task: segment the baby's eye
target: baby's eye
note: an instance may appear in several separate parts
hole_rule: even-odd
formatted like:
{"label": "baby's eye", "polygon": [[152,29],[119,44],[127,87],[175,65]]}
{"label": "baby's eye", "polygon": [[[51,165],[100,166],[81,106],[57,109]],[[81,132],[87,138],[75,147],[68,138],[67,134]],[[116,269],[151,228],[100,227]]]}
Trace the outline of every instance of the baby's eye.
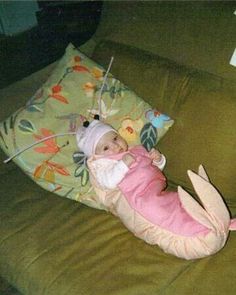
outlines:
{"label": "baby's eye", "polygon": [[116,141],[118,138],[118,136],[115,136],[113,140]]}
{"label": "baby's eye", "polygon": [[102,149],[105,151],[109,150],[108,149],[108,146],[106,146]]}

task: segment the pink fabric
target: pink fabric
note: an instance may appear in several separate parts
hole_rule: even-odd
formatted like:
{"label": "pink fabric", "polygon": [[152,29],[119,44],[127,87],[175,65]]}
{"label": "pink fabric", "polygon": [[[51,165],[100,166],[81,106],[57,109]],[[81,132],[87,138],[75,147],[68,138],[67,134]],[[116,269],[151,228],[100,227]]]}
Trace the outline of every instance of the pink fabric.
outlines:
{"label": "pink fabric", "polygon": [[[192,218],[185,210],[182,206],[177,192],[169,192],[164,190],[166,186],[166,179],[162,172],[156,167],[152,165],[152,161],[147,152],[142,146],[137,146],[139,147],[130,148],[129,152],[135,157],[136,161],[130,168],[124,179],[118,185],[131,207],[135,210],[150,222],[174,233],[180,235],[193,237],[197,235],[206,235],[209,231],[207,228]],[[123,156],[120,154],[115,157],[119,158]]]}
{"label": "pink fabric", "polygon": [[[139,147],[130,148],[130,152],[136,157],[136,162],[131,168],[124,180],[120,184],[121,189],[104,190],[96,180],[91,162],[97,159],[91,157],[88,161],[88,166],[90,170],[90,179],[95,190],[96,194],[88,198],[89,194],[83,201],[96,208],[104,209],[119,217],[126,227],[138,237],[150,244],[157,245],[167,253],[186,259],[199,259],[216,253],[223,248],[228,238],[229,230],[236,230],[236,219],[230,220],[230,216],[228,211],[221,196],[214,186],[210,183],[204,168],[200,165],[198,174],[188,170],[188,175],[193,185],[193,187],[200,200],[202,205],[195,201],[189,193],[179,186],[178,193],[165,192],[165,179],[161,171],[152,169],[150,160],[145,150]],[[117,160],[121,159],[124,154],[114,156]],[[150,173],[151,177],[151,181],[146,178],[146,173]],[[191,234],[192,226],[195,228]],[[125,193],[121,192],[123,187]],[[138,175],[139,168],[141,174]],[[145,180],[147,185],[145,189]],[[156,188],[154,184],[156,181]]]}
{"label": "pink fabric", "polygon": [[236,230],[236,218],[232,219],[231,218],[230,226],[230,230]]}

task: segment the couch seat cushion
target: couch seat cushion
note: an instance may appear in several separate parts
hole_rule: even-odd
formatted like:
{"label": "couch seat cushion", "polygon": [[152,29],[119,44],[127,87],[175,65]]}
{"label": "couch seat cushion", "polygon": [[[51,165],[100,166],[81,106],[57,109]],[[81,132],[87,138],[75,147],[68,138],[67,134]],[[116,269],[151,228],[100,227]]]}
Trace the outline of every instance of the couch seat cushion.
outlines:
{"label": "couch seat cushion", "polygon": [[[235,250],[236,236],[232,235],[225,248],[216,255],[197,261],[185,261],[164,253],[158,247],[149,245],[133,236],[120,222],[117,218],[106,212],[90,208],[74,201],[56,196],[40,188],[28,178],[18,168],[6,174],[0,180],[0,269],[1,275],[25,295],[46,295],[65,294],[76,295],[81,294],[90,295],[94,294],[125,295],[149,294],[153,295],[164,294],[168,295],[179,294],[197,294],[206,295],[206,289],[209,294],[234,294],[235,288],[232,278],[236,276],[236,268],[232,266]],[[224,276],[222,276],[222,267],[224,271]]]}

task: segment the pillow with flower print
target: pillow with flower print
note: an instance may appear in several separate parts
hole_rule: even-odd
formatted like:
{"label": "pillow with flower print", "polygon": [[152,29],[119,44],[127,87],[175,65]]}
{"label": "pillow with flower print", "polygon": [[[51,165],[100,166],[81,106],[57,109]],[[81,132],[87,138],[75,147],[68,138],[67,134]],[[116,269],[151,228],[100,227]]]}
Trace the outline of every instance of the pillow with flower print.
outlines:
{"label": "pillow with flower print", "polygon": [[[83,153],[79,151],[76,142],[75,136],[69,134],[56,137],[52,137],[42,141],[45,137],[49,137],[58,134],[73,132],[86,120],[91,120],[99,111],[98,99],[104,79],[105,69],[84,55],[71,44],[69,44],[63,56],[47,80],[30,99],[27,103],[0,124],[0,146],[7,155],[11,156],[20,150],[40,140],[41,142],[17,155],[13,160],[31,178],[42,187],[61,196],[86,203],[91,206],[96,206],[93,202],[94,193],[89,181],[89,175],[86,164],[86,159]],[[110,73],[103,88],[100,107],[102,120],[112,125],[127,140],[130,145],[143,144],[149,151],[167,131],[173,122],[169,116],[162,114],[157,110],[153,110],[151,106]]]}

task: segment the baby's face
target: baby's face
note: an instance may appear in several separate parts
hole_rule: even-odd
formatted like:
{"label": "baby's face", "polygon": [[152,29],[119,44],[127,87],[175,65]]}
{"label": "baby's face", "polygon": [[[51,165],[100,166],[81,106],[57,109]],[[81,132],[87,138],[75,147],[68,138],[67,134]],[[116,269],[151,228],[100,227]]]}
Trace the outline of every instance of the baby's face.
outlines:
{"label": "baby's face", "polygon": [[106,133],[99,141],[97,145],[95,150],[95,154],[100,155],[111,155],[121,153],[127,151],[128,147],[128,145],[126,141],[117,133],[113,131],[109,131],[111,132]]}

